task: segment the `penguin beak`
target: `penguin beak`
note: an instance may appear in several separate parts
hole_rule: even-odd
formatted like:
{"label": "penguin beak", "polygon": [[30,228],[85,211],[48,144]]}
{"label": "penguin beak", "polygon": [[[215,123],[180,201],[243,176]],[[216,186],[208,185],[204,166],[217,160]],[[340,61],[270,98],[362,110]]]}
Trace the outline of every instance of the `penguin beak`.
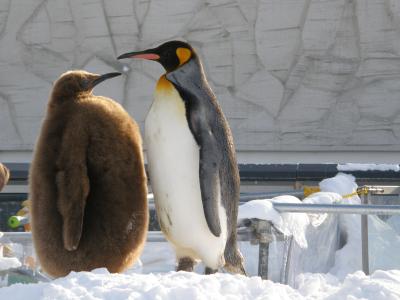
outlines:
{"label": "penguin beak", "polygon": [[111,72],[113,73],[108,73],[101,75],[92,81],[92,88],[99,84],[100,83],[108,79],[122,75],[121,73],[117,72]]}
{"label": "penguin beak", "polygon": [[153,49],[149,49],[147,50],[135,52],[131,52],[123,54],[117,57],[117,59],[134,58],[139,58],[149,60],[156,60],[156,61],[160,59],[160,56],[152,51],[154,51]]}

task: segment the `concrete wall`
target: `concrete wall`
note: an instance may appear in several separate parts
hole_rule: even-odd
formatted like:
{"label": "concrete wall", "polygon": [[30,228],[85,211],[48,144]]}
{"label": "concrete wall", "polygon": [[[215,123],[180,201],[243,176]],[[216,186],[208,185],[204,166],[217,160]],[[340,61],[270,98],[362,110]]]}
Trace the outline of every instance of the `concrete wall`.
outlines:
{"label": "concrete wall", "polygon": [[0,0],[0,148],[3,160],[19,156],[23,160],[28,160],[40,127],[52,82],[62,73],[70,69],[85,69],[93,72],[124,71],[125,76],[107,82],[95,89],[95,93],[113,97],[123,105],[142,127],[146,113],[151,103],[155,82],[163,71],[156,63],[137,61],[118,61],[114,58],[122,53],[154,46],[164,41],[178,38],[186,40],[196,48],[203,60],[206,72],[233,130],[237,149],[241,152],[241,159],[252,157],[263,162],[324,161],[357,161],[362,157],[367,161],[398,161],[396,152],[400,149],[400,0],[172,0]]}

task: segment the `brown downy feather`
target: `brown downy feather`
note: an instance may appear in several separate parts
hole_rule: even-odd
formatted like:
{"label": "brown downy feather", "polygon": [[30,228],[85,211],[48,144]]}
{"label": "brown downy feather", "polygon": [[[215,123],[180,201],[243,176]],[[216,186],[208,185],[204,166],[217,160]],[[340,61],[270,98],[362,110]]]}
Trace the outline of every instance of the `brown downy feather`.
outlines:
{"label": "brown downy feather", "polygon": [[49,274],[56,277],[63,276],[72,271],[87,271],[104,266],[111,272],[121,272],[131,265],[139,256],[144,246],[148,224],[147,193],[147,181],[144,167],[141,136],[138,126],[121,106],[111,99],[93,95],[91,83],[100,76],[82,71],[71,71],[62,75],[55,84],[48,104],[47,113],[36,146],[29,176],[30,196],[32,203],[31,221],[34,246],[42,268]]}

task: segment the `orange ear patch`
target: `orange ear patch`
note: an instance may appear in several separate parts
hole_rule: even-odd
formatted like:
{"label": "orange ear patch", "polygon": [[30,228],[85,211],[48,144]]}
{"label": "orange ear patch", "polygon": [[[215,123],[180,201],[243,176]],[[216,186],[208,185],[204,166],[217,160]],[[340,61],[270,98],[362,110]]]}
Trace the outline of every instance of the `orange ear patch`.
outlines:
{"label": "orange ear patch", "polygon": [[181,65],[188,61],[190,59],[191,55],[191,50],[190,50],[186,48],[179,47],[178,49],[177,47],[176,53],[178,57],[180,62],[179,65]]}

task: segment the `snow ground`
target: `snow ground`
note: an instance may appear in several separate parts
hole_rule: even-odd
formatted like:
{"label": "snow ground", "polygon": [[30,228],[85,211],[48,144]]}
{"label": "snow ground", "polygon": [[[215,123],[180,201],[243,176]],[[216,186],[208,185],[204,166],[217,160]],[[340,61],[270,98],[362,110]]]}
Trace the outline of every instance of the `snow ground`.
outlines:
{"label": "snow ground", "polygon": [[207,300],[218,299],[247,299],[252,300],[263,299],[267,300],[306,299],[372,299],[377,300],[400,299],[400,270],[386,271],[377,271],[370,276],[366,276],[360,271],[349,275],[342,281],[329,274],[303,274],[298,277],[299,286],[297,289],[267,280],[263,280],[259,277],[246,277],[239,275],[222,274],[208,275],[200,275],[195,273],[179,272],[170,272],[162,274],[109,274],[106,269],[98,269],[91,272],[72,273],[64,278],[57,279],[51,282],[25,285],[17,284],[0,289],[0,299],[56,299],[60,300],[81,299],[93,300],[98,299],[135,299],[152,300],[203,299]]}
{"label": "snow ground", "polygon": [[[204,266],[200,265],[195,269],[197,273],[174,272],[175,260],[173,251],[167,243],[147,243],[141,257],[141,263],[134,266],[123,274],[109,274],[106,269],[98,269],[91,272],[73,272],[68,276],[45,283],[29,284],[16,284],[0,289],[0,299],[168,299],[323,299],[400,299],[400,217],[394,215],[385,222],[376,216],[369,216],[370,264],[371,276],[366,276],[361,270],[360,215],[300,214],[278,214],[272,207],[272,201],[289,202],[300,201],[293,196],[281,196],[273,199],[256,201],[240,208],[240,217],[254,217],[271,220],[278,227],[288,235],[294,235],[296,241],[291,252],[288,285],[277,283],[280,278],[279,270],[282,260],[282,242],[276,241],[271,244],[269,260],[269,280],[262,280],[257,275],[258,247],[242,241],[240,246],[246,260],[246,267],[249,277],[220,273],[213,275],[201,275]],[[324,180],[320,184],[321,192],[312,195],[303,201],[311,203],[360,203],[359,197],[355,196],[343,200],[340,195],[351,194],[357,187],[353,176],[339,173],[336,177]],[[339,235],[346,236],[344,245],[339,245]]]}

